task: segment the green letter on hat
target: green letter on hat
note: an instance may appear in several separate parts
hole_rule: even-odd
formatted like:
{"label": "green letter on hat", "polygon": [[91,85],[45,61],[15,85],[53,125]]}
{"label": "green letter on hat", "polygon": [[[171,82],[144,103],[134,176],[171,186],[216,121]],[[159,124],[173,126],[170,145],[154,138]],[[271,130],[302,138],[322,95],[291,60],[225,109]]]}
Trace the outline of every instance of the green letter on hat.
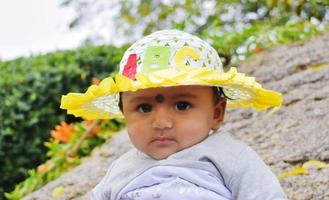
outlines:
{"label": "green letter on hat", "polygon": [[149,72],[156,71],[160,69],[164,69],[168,67],[169,63],[170,53],[170,47],[166,46],[150,46],[148,47],[147,47],[142,64],[143,69],[141,70],[144,72]]}

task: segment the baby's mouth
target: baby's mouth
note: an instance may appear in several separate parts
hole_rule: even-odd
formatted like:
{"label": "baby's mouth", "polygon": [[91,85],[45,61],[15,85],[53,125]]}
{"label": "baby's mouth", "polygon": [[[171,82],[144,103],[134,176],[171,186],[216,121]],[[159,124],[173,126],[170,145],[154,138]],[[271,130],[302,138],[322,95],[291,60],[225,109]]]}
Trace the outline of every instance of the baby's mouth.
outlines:
{"label": "baby's mouth", "polygon": [[166,144],[170,143],[174,141],[174,139],[169,137],[158,137],[156,138],[151,141],[153,143],[162,144]]}

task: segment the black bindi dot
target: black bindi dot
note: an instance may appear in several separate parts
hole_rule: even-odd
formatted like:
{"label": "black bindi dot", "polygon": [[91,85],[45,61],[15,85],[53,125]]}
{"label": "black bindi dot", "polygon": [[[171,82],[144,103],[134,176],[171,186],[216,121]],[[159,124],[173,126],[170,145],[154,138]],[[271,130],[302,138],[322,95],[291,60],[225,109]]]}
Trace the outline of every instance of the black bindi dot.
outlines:
{"label": "black bindi dot", "polygon": [[164,96],[160,94],[158,94],[155,96],[155,100],[159,103],[165,102],[164,101]]}

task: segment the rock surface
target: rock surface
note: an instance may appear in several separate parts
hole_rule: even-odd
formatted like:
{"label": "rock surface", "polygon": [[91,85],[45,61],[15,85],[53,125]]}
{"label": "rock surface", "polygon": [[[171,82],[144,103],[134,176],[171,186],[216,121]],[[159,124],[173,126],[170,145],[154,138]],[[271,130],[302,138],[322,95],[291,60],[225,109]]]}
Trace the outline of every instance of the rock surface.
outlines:
{"label": "rock surface", "polygon": [[[302,164],[307,161],[315,159],[328,163],[329,158],[329,40],[329,32],[323,35],[301,43],[293,43],[288,45],[280,46],[256,55],[245,62],[239,67],[239,71],[255,77],[266,88],[282,92],[285,99],[281,109],[272,114],[268,112],[261,112],[249,109],[228,110],[225,122],[221,129],[232,133],[238,138],[252,146],[277,175]],[[125,130],[101,147],[95,150],[90,158],[85,159],[81,165],[35,192],[25,197],[26,200],[39,199],[45,200],[54,198],[51,194],[56,187],[64,187],[63,195],[56,199],[90,199],[90,191],[102,178],[111,162],[132,147],[125,132]],[[280,181],[289,199],[300,200],[322,200],[329,199],[329,168],[320,170],[312,169],[308,175],[299,175],[287,177]]]}

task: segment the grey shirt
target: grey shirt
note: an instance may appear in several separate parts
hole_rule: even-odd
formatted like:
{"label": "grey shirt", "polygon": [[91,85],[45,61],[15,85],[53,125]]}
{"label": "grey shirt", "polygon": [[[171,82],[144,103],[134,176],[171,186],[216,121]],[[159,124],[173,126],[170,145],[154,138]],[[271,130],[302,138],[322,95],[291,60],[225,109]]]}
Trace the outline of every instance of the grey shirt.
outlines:
{"label": "grey shirt", "polygon": [[92,199],[97,200],[116,200],[119,193],[129,182],[150,168],[157,166],[178,166],[206,170],[216,175],[232,193],[232,198],[239,200],[278,200],[287,199],[276,177],[256,153],[247,145],[235,139],[228,133],[216,133],[211,135],[201,142],[191,147],[171,155],[167,158],[163,160],[156,160],[149,157],[135,149],[131,150],[112,163],[107,173],[100,183],[92,190]]}

